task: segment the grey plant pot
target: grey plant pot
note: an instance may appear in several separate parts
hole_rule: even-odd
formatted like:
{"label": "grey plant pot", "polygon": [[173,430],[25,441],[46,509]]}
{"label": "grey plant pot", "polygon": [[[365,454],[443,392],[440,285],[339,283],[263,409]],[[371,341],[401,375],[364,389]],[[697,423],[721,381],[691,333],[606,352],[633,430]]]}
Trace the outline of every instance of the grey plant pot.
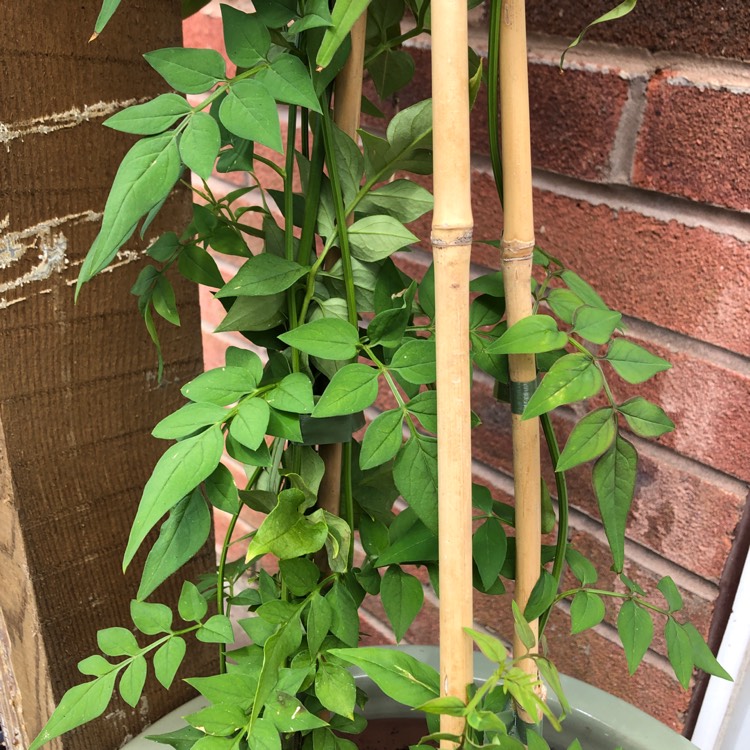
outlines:
{"label": "grey plant pot", "polygon": [[[685,750],[698,750],[695,745],[657,720],[622,700],[574,678],[562,676],[563,689],[571,705],[571,712],[564,721],[562,733],[557,733],[547,723],[544,735],[552,748],[566,748],[577,737],[585,750]],[[370,696],[365,711],[368,719],[397,719],[415,717],[412,710],[395,702],[381,691],[367,676],[355,669],[356,684]],[[173,731],[184,726],[183,716],[199,710],[207,704],[203,698],[196,698],[156,722],[145,732],[126,744],[122,750],[155,750],[164,746],[146,740],[145,736]],[[402,646],[401,650],[428,664],[438,668],[439,650],[433,646]],[[494,666],[481,653],[474,653],[474,672],[477,683],[483,683],[494,670]],[[554,712],[559,713],[561,707],[551,691],[547,701]]]}

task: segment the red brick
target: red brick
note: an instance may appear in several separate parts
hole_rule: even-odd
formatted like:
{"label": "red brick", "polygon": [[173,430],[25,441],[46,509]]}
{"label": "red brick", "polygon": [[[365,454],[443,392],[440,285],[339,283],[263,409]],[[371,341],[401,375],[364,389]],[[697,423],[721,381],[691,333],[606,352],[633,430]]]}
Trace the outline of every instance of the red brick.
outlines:
{"label": "red brick", "polygon": [[[720,577],[734,538],[734,531],[745,503],[745,494],[703,476],[702,472],[690,473],[660,459],[658,453],[641,451],[638,479],[627,535],[631,539],[704,578],[717,582]],[[494,468],[507,473],[512,473],[512,456],[509,407],[495,403],[489,387],[479,383],[474,389],[472,406],[483,422],[475,429],[473,440],[475,458]],[[567,473],[571,504],[596,520],[600,517],[591,485],[589,466],[583,466]],[[569,417],[561,415],[555,420],[563,438],[572,424]],[[549,463],[545,458],[545,470],[549,487],[554,486]]]}
{"label": "red brick", "polygon": [[637,148],[632,184],[651,190],[682,196],[695,201],[717,204],[740,210],[750,209],[750,153],[748,149],[747,121],[750,116],[750,92],[740,93],[690,85],[675,74],[665,73],[652,78],[647,89],[648,102]]}
{"label": "red brick", "polygon": [[[645,48],[653,52],[660,51],[686,52],[702,55],[748,59],[747,29],[750,24],[750,6],[743,0],[681,0],[675,3],[641,3],[627,16],[614,22],[601,24],[591,29],[586,36],[588,40]],[[562,36],[561,50],[567,42],[575,38],[585,26],[612,6],[597,0],[560,0],[553,4],[540,0],[529,0],[527,4],[527,22],[530,30],[541,34]]]}
{"label": "red brick", "polygon": [[[597,71],[568,70],[563,76],[555,65],[532,61],[529,68],[530,102],[532,130],[532,156],[535,167],[597,181],[605,180],[609,171],[610,153],[624,105],[628,98],[629,83],[616,68],[603,68]],[[414,80],[398,95],[401,109],[431,96],[430,51],[411,48],[409,52],[415,60],[416,70]],[[487,113],[487,88],[483,85],[471,114],[472,149],[475,154],[489,155]],[[380,130],[384,127],[382,119],[365,118],[366,127]],[[396,113],[392,107],[383,104],[383,110],[390,116]]]}
{"label": "red brick", "polygon": [[203,48],[214,49],[220,52],[228,62],[228,73],[233,76],[235,67],[227,58],[223,37],[223,30],[221,18],[212,16],[205,13],[197,13],[187,18],[183,23],[183,43],[186,48]]}

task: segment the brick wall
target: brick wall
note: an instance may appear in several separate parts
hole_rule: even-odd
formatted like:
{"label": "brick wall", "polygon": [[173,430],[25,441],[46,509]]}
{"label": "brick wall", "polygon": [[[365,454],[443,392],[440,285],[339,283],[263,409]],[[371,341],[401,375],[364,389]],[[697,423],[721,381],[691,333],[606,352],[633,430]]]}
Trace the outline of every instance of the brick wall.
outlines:
{"label": "brick wall", "polygon": [[[750,294],[750,75],[746,29],[750,11],[741,0],[661,4],[642,2],[628,19],[592,30],[587,43],[568,55],[565,75],[556,68],[563,46],[589,21],[614,3],[590,0],[551,3],[529,1],[529,51],[538,242],[594,284],[608,304],[623,312],[630,334],[673,362],[673,369],[655,378],[647,394],[664,406],[677,424],[676,432],[650,444],[634,438],[642,457],[632,519],[627,531],[627,574],[653,587],[660,576],[671,575],[684,593],[687,612],[716,648],[720,640],[748,545],[743,512],[750,480],[750,440],[742,418],[750,407],[750,337],[747,330]],[[570,639],[568,611],[561,606],[548,628],[553,656],[561,669],[629,700],[678,730],[691,731],[704,686],[700,680],[685,693],[671,675],[662,638],[657,638],[635,677],[629,679],[611,616],[598,628]],[[478,377],[473,404],[484,423],[475,433],[475,475],[503,500],[512,492],[509,413],[491,398],[491,382]],[[484,91],[473,112],[475,237],[499,237],[502,222],[488,167]],[[610,561],[586,472],[572,472],[572,531],[574,544],[606,570]],[[186,45],[222,47],[218,11],[211,6],[185,24]],[[220,311],[206,294],[203,325],[207,367],[221,364],[225,345],[242,343],[232,334],[212,335]],[[506,636],[512,631],[507,612],[489,597],[476,596],[477,625]],[[418,74],[400,100],[401,107],[429,95],[429,52],[423,43],[412,48]],[[436,642],[436,598],[428,590],[424,609],[406,636],[409,642]],[[392,642],[378,602],[368,600],[363,625],[372,642]],[[486,22],[481,8],[472,15],[472,46],[486,53]],[[417,273],[429,264],[429,249],[425,243],[402,261]],[[473,259],[478,269],[499,267],[497,254],[477,246]],[[556,419],[563,431],[572,424],[575,412],[563,409]],[[429,236],[429,217],[414,231],[425,239]],[[216,179],[212,187],[219,192],[233,188]]]}

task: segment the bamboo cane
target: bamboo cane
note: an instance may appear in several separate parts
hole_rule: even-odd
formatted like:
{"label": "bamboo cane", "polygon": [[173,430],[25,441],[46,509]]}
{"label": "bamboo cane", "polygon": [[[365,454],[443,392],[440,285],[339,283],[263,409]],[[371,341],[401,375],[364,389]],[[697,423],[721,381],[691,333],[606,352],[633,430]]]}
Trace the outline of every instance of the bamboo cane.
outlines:
{"label": "bamboo cane", "polygon": [[[503,185],[504,189],[504,229],[502,247],[502,260],[508,326],[512,325],[522,318],[532,314],[532,301],[530,291],[534,238],[525,8],[524,0],[503,0],[501,17],[500,72]],[[541,525],[539,424],[537,417],[522,421],[520,413],[535,384],[536,370],[534,355],[509,355],[511,390],[516,531],[516,568],[515,599],[522,613],[540,573]],[[518,658],[529,651],[514,635],[513,654]],[[536,677],[537,671],[534,660],[524,659],[519,666]],[[519,712],[520,718],[527,722],[536,722],[537,718]],[[538,635],[538,622],[534,622],[531,629]]]}
{"label": "bamboo cane", "polygon": [[[468,78],[468,22],[466,0],[432,0],[432,56],[434,163],[434,207],[432,237],[435,273],[436,308],[439,520],[440,654],[441,694],[466,698],[466,686],[473,681],[472,645],[463,628],[472,624],[471,478],[469,300],[469,271],[473,224],[471,205]],[[460,735],[465,727],[462,717],[441,716],[441,731]],[[442,741],[441,748],[455,747],[453,743]]]}
{"label": "bamboo cane", "polygon": [[[336,78],[334,104],[334,122],[348,136],[356,140],[360,117],[367,13],[365,11],[355,23],[351,31],[351,51],[343,68]],[[343,456],[343,448],[341,444],[332,444],[319,447],[319,453],[325,464],[325,474],[319,490],[319,506],[333,514],[339,515],[341,506],[341,475]],[[329,253],[325,262],[326,269],[332,267],[340,256],[334,247]]]}

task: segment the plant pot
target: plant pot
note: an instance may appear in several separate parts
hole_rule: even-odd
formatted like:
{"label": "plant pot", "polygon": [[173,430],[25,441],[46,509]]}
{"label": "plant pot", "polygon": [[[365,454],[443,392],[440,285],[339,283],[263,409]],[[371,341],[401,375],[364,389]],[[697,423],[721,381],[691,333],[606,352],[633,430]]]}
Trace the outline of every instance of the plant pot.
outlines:
{"label": "plant pot", "polygon": [[[624,701],[572,677],[562,676],[562,686],[571,706],[571,712],[563,723],[563,731],[559,734],[546,724],[545,736],[553,750],[563,750],[575,739],[579,739],[584,750],[613,750],[620,747],[626,750],[698,750],[691,742],[657,720]],[[373,727],[360,750],[398,750],[416,741],[424,733],[412,710],[395,702],[381,691],[366,675],[354,669],[357,685],[369,695],[365,713]],[[184,726],[183,716],[201,709],[207,702],[199,696],[156,722],[147,730],[124,746],[123,750],[156,750],[160,745],[146,740],[145,736],[173,731]],[[433,646],[402,646],[401,650],[437,668],[439,656],[438,648]],[[494,667],[481,653],[474,653],[474,679],[482,684],[493,671]],[[548,701],[553,711],[559,714],[560,706],[550,690]],[[378,719],[390,721],[378,726]],[[382,744],[387,736],[389,744]]]}

